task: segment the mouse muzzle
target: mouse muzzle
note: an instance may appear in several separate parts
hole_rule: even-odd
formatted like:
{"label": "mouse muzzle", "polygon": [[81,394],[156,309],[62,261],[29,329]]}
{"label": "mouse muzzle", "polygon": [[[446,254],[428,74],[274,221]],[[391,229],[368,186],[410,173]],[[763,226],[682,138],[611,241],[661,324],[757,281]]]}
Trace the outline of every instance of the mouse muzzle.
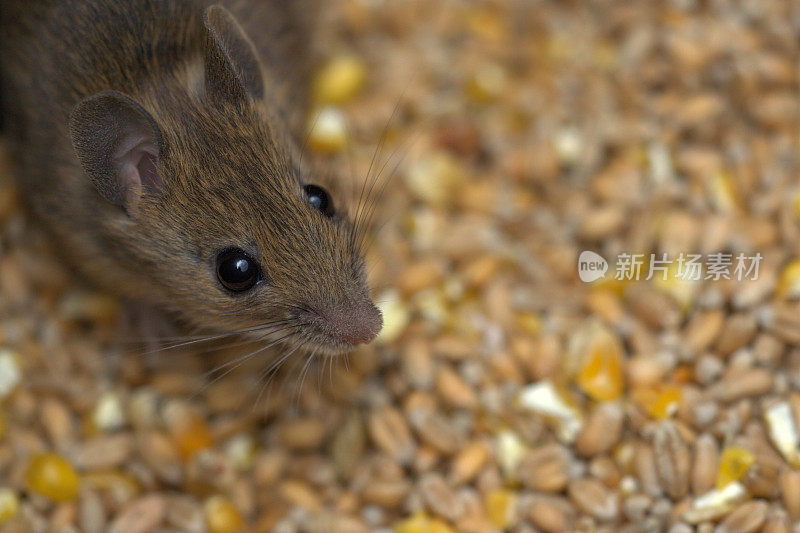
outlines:
{"label": "mouse muzzle", "polygon": [[371,342],[381,330],[383,323],[382,314],[368,298],[354,303],[328,306],[308,311],[303,318],[313,329],[315,333],[326,339],[328,344],[346,349]]}

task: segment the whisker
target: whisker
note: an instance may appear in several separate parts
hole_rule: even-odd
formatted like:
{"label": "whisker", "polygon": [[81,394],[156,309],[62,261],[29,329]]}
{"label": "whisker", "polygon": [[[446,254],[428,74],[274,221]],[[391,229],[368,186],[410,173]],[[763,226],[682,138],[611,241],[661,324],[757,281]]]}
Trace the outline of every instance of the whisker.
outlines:
{"label": "whisker", "polygon": [[[382,197],[388,185],[396,175],[398,168],[404,161],[410,151],[410,149],[419,137],[409,139],[403,154],[397,161],[390,172],[383,180],[376,195],[370,199],[370,203],[366,212],[365,219],[360,230],[361,234],[356,237],[356,241],[359,242],[359,248],[363,249],[364,245],[364,241],[368,231],[372,218],[376,211]],[[375,182],[379,181],[384,169],[388,163],[397,151],[396,149],[378,173],[378,177]],[[370,196],[373,190],[370,190]]]}
{"label": "whisker", "polygon": [[373,153],[364,181],[363,181],[354,217],[354,231],[358,229],[360,216],[362,207],[362,202],[367,183],[370,182],[372,170],[378,155],[382,153],[383,147],[387,139],[390,126],[399,108],[405,93],[405,89],[398,99],[388,120],[382,131],[379,143]]}
{"label": "whisker", "polygon": [[179,348],[196,344],[202,342],[207,342],[237,335],[241,335],[266,331],[272,328],[279,327],[292,320],[290,319],[284,319],[266,323],[250,329],[226,332],[206,335],[196,339],[180,342],[138,353],[139,357],[172,350]]}
{"label": "whisker", "polygon": [[304,381],[308,366],[312,359],[315,352],[312,352],[308,357],[305,362],[302,368],[300,374],[301,379],[299,387],[293,395],[293,399],[292,402],[295,410],[299,408],[300,393],[302,390],[302,386]]}
{"label": "whisker", "polygon": [[225,363],[212,370],[205,374],[207,378],[225,368],[229,368],[227,370],[202,386],[190,398],[194,398],[209,388],[209,387],[240,367],[247,361],[258,354],[263,352],[275,345],[292,336],[294,332],[290,331],[278,339],[274,340],[259,348]]}
{"label": "whisker", "polygon": [[[283,354],[264,371],[259,375],[259,380],[266,378],[263,385],[261,386],[258,394],[253,406],[254,410],[257,406],[266,388],[280,369],[280,368],[292,354],[294,352],[287,349],[287,352]],[[307,341],[303,341],[299,346],[305,345]],[[268,403],[269,396],[268,395],[267,402]]]}

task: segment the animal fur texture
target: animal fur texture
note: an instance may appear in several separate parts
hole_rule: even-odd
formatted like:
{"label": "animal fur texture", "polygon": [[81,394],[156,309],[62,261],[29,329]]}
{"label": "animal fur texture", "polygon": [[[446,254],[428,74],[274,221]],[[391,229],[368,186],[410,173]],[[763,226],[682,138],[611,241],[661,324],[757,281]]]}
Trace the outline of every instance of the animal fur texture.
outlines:
{"label": "animal fur texture", "polygon": [[[4,128],[20,158],[19,185],[37,218],[48,228],[63,255],[93,282],[120,294],[143,300],[178,314],[190,324],[218,331],[248,330],[282,322],[295,340],[333,353],[351,347],[347,339],[372,337],[380,328],[380,316],[370,299],[358,237],[336,194],[337,215],[329,219],[309,206],[302,184],[317,183],[336,191],[332,178],[306,164],[299,166],[298,131],[303,116],[308,55],[305,49],[313,23],[309,1],[231,0],[209,9],[210,2],[186,0],[47,0],[34,2],[13,0],[0,2],[0,73]],[[242,248],[259,261],[266,281],[245,294],[228,294],[215,279],[214,260],[220,250],[231,247]]]}

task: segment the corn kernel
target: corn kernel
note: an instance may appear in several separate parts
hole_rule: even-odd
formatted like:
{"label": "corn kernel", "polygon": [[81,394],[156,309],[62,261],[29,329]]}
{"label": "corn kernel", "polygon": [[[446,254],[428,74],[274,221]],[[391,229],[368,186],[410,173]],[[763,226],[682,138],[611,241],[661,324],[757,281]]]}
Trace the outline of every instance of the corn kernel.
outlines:
{"label": "corn kernel", "polygon": [[113,431],[122,428],[126,422],[125,414],[123,409],[121,400],[118,394],[113,392],[107,392],[101,396],[92,414],[92,421],[95,427],[102,431]]}
{"label": "corn kernel", "polygon": [[489,42],[497,43],[501,41],[508,33],[505,23],[496,11],[484,8],[481,8],[472,10],[468,13],[465,22],[465,27],[477,36]]}
{"label": "corn kernel", "polygon": [[580,359],[578,370],[575,379],[578,386],[587,394],[596,401],[612,401],[620,397],[623,391],[622,352],[621,344],[615,334],[606,328],[595,324],[588,329],[580,332],[574,337],[573,346],[570,351],[577,352]]}
{"label": "corn kernel", "polygon": [[322,108],[310,117],[308,124],[309,135],[308,138],[308,145],[313,149],[319,152],[331,153],[340,152],[347,146],[347,119],[340,109],[331,106],[327,106]]}
{"label": "corn kernel", "polygon": [[738,210],[739,202],[734,183],[733,177],[727,171],[718,171],[709,177],[707,183],[707,187],[711,202],[715,209],[721,212],[729,213]]}
{"label": "corn kernel", "polygon": [[0,399],[4,398],[10,395],[21,380],[22,375],[18,361],[19,357],[17,353],[5,348],[0,348]]}
{"label": "corn kernel", "polygon": [[740,480],[751,465],[755,462],[755,458],[754,454],[745,448],[734,446],[729,446],[723,450],[719,465],[716,483],[716,487],[720,489],[724,487],[729,483]]}
{"label": "corn kernel", "polygon": [[683,384],[688,383],[694,380],[694,368],[689,365],[681,365],[676,368],[672,374],[672,380],[678,383]]}
{"label": "corn kernel", "polygon": [[439,519],[429,517],[423,513],[418,513],[394,525],[394,533],[455,533],[455,530],[445,522]]}
{"label": "corn kernel", "polygon": [[317,73],[313,83],[313,95],[316,102],[322,104],[340,104],[345,103],[355,97],[364,86],[367,75],[366,67],[360,58],[346,55],[334,58]]}
{"label": "corn kernel", "polygon": [[417,160],[409,168],[405,176],[405,183],[414,194],[422,200],[432,205],[442,205],[451,200],[451,193],[462,180],[464,172],[457,160],[447,152],[439,151]]}
{"label": "corn kernel", "polygon": [[584,151],[584,141],[580,131],[573,127],[569,127],[561,130],[557,135],[555,139],[555,146],[558,157],[561,163],[567,165],[573,165],[580,159],[581,155]]}
{"label": "corn kernel", "polygon": [[613,353],[600,350],[592,353],[576,378],[577,384],[591,397],[597,401],[613,401],[621,395],[623,382],[620,361]]}
{"label": "corn kernel", "polygon": [[626,280],[619,280],[612,276],[606,276],[590,283],[592,290],[597,292],[604,291],[619,297],[623,296],[626,284]]}
{"label": "corn kernel", "polygon": [[785,400],[771,405],[764,411],[764,417],[770,439],[786,460],[795,468],[800,467],[800,451],[797,449],[800,444],[800,436],[794,418],[791,406]]}
{"label": "corn kernel", "polygon": [[800,296],[800,260],[793,260],[784,267],[780,276],[777,287],[777,294],[783,297],[792,298]]}
{"label": "corn kernel", "polygon": [[449,314],[446,302],[442,291],[437,289],[426,289],[415,294],[412,300],[415,309],[418,314],[428,322],[432,324],[442,324],[447,321]]}
{"label": "corn kernel", "polygon": [[677,411],[682,395],[682,389],[674,385],[658,385],[654,386],[640,387],[633,391],[632,396],[635,401],[654,419],[665,419],[670,417]]}
{"label": "corn kernel", "polygon": [[489,63],[478,68],[469,79],[467,87],[467,93],[469,97],[478,102],[489,102],[498,99],[505,93],[508,83],[507,75],[505,70],[501,65],[494,63]]}
{"label": "corn kernel", "polygon": [[657,142],[653,142],[646,148],[646,153],[649,166],[650,175],[653,181],[657,183],[664,183],[670,181],[674,176],[674,171],[670,154],[668,149],[663,143]]}
{"label": "corn kernel", "polygon": [[204,508],[204,512],[208,533],[234,533],[244,531],[245,525],[244,521],[239,511],[229,499],[223,496],[212,496],[205,501]]}
{"label": "corn kernel", "polygon": [[569,36],[556,34],[551,37],[547,42],[547,46],[546,50],[548,59],[556,64],[568,62],[575,58],[577,51],[576,47],[574,44],[574,39]]}
{"label": "corn kernel", "polygon": [[676,261],[672,261],[667,268],[666,277],[658,273],[654,274],[653,282],[659,289],[668,294],[680,305],[681,309],[685,312],[689,310],[699,287],[703,281],[696,279],[691,279],[690,272],[679,272],[680,264]]}
{"label": "corn kernel", "polygon": [[569,400],[566,390],[561,389],[549,381],[542,381],[528,386],[520,393],[519,402],[525,407],[555,421],[559,439],[565,442],[573,442],[580,430],[583,424],[580,412]]}
{"label": "corn kernel", "polygon": [[19,513],[19,500],[17,494],[9,488],[0,488],[0,525],[14,518]]}
{"label": "corn kernel", "polygon": [[488,518],[494,525],[500,529],[506,529],[511,526],[515,518],[516,498],[516,494],[512,491],[505,489],[494,489],[487,495],[485,505]]}
{"label": "corn kernel", "polygon": [[577,330],[570,340],[569,349],[567,353],[566,365],[567,371],[570,375],[574,375],[575,383],[591,398],[598,401],[611,401],[621,397],[624,384],[622,369],[622,345],[614,332],[598,323],[593,322]]}
{"label": "corn kernel", "polygon": [[5,419],[2,411],[0,411],[0,439],[2,439],[5,433],[6,427]]}
{"label": "corn kernel", "polygon": [[513,430],[502,430],[497,436],[496,444],[497,458],[506,479],[511,480],[515,479],[517,468],[523,456],[526,452],[527,448],[519,436]]}
{"label": "corn kernel", "polygon": [[28,467],[25,477],[29,489],[56,501],[68,501],[74,499],[77,495],[80,481],[78,475],[73,466],[60,456],[52,453],[45,453],[34,457]]}
{"label": "corn kernel", "polygon": [[542,331],[542,323],[541,319],[537,314],[530,312],[523,312],[517,316],[517,323],[522,330],[531,335],[537,336]]}
{"label": "corn kernel", "polygon": [[231,438],[226,445],[226,454],[235,468],[245,471],[251,468],[255,460],[256,450],[255,442],[252,436],[248,434],[240,434]]}
{"label": "corn kernel", "polygon": [[726,485],[724,488],[712,490],[696,498],[692,503],[690,509],[683,514],[683,519],[691,524],[695,524],[706,521],[715,519],[720,517],[731,511],[736,505],[746,499],[747,495],[747,490],[740,482],[733,482]]}
{"label": "corn kernel", "polygon": [[401,335],[409,321],[410,317],[409,311],[397,292],[393,290],[388,290],[381,295],[378,299],[378,306],[383,317],[383,328],[375,340],[380,344],[388,344],[394,341]]}
{"label": "corn kernel", "polygon": [[189,459],[196,453],[202,450],[210,448],[213,444],[213,442],[209,428],[204,420],[196,416],[192,416],[174,428],[173,426],[173,438],[181,455],[185,459]]}
{"label": "corn kernel", "polygon": [[181,402],[175,401],[168,404],[164,409],[163,416],[173,439],[182,457],[187,460],[199,451],[209,448],[213,445],[213,440],[206,421],[187,405]]}
{"label": "corn kernel", "polygon": [[594,65],[603,70],[610,71],[616,67],[618,63],[619,54],[616,48],[611,43],[601,43],[594,48],[592,55]]}

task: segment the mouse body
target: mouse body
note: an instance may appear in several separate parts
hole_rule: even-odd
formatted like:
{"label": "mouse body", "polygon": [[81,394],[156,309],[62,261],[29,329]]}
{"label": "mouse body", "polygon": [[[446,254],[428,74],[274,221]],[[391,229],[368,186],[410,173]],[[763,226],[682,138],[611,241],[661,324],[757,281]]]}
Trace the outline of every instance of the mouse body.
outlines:
{"label": "mouse body", "polygon": [[19,183],[25,201],[50,232],[59,251],[91,281],[113,292],[161,307],[200,329],[223,332],[245,332],[253,337],[276,339],[324,353],[340,353],[373,339],[382,326],[382,317],[369,296],[358,229],[348,215],[341,197],[334,197],[335,180],[300,157],[299,126],[303,117],[311,0],[232,0],[215,5],[199,0],[8,0],[0,4],[0,38],[4,51],[0,64],[0,94],[4,130],[20,160]]}

